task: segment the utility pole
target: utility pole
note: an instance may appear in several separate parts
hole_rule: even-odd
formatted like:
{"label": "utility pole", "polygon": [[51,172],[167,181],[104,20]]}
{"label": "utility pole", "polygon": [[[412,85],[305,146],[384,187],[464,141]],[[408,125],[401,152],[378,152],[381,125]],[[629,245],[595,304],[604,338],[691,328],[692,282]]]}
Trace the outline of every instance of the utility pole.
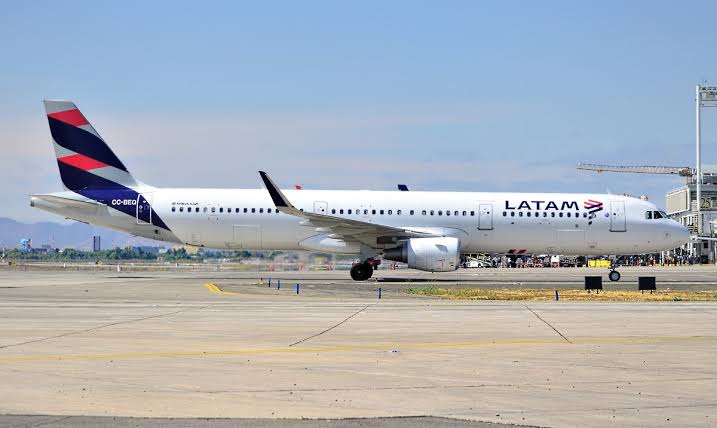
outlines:
{"label": "utility pole", "polygon": [[696,88],[696,164],[695,173],[696,177],[697,221],[697,226],[698,236],[702,236],[703,232],[702,205],[701,191],[703,179],[702,174],[701,151],[701,111],[703,107],[717,107],[717,86],[697,85]]}
{"label": "utility pole", "polygon": [[697,235],[702,237],[701,192],[702,177],[701,168],[701,113],[703,86],[697,84],[696,89],[696,191],[697,213]]}

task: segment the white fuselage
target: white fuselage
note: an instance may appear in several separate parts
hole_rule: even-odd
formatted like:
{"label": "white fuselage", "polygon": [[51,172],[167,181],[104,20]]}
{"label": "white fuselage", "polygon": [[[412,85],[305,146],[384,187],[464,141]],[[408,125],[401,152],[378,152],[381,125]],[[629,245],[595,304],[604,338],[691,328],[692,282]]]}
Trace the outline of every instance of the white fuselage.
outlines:
{"label": "white fuselage", "polygon": [[[688,230],[675,221],[663,218],[655,219],[645,213],[657,211],[654,204],[631,197],[603,194],[433,192],[302,190],[285,190],[285,194],[296,207],[304,211],[459,238],[461,253],[557,254],[592,255],[649,253],[679,247],[689,240]],[[278,212],[265,189],[163,189],[144,187],[136,189],[149,203],[152,216],[160,217],[169,230],[158,228],[141,216],[133,217],[112,208],[118,204],[138,204],[131,200],[111,200],[95,202],[70,191],[33,196],[32,205],[67,217],[149,238],[212,248],[260,250],[310,250],[349,254],[361,254],[360,246],[349,243],[338,244],[329,231],[312,225],[302,218]],[[87,201],[95,205],[60,203],[63,199]]]}

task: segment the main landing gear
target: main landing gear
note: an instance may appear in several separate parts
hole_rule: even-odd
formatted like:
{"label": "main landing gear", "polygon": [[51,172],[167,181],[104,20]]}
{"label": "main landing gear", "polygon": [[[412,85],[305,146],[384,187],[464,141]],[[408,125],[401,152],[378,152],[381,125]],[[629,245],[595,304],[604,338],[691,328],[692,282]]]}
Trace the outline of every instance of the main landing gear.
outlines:
{"label": "main landing gear", "polygon": [[617,270],[616,259],[611,258],[610,261],[610,272],[608,275],[609,280],[615,282],[620,281],[621,275]]}
{"label": "main landing gear", "polygon": [[354,264],[350,271],[351,278],[356,281],[363,281],[367,280],[373,276],[374,267],[380,265],[380,260],[369,259],[361,263]]}

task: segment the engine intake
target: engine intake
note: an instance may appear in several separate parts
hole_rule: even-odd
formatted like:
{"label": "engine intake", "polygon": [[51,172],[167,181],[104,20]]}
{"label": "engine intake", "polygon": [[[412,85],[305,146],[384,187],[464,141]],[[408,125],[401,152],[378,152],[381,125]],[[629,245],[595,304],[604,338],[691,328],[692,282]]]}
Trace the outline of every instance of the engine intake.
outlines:
{"label": "engine intake", "polygon": [[412,238],[402,244],[401,246],[385,250],[383,254],[383,259],[405,263],[411,268],[427,271],[436,272],[444,272],[456,270],[459,266],[460,248],[460,239],[453,237],[437,237],[433,238]]}

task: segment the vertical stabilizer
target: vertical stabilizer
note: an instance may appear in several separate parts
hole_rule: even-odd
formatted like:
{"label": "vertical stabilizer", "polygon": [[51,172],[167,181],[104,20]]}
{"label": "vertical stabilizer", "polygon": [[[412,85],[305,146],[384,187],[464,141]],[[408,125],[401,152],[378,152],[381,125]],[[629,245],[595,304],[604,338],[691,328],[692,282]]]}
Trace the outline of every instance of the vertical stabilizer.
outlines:
{"label": "vertical stabilizer", "polygon": [[56,101],[46,100],[44,102],[50,129],[53,138],[55,151],[61,178],[64,186],[75,192],[87,189],[96,189],[120,187],[135,187],[139,184],[94,128],[71,101]]}

